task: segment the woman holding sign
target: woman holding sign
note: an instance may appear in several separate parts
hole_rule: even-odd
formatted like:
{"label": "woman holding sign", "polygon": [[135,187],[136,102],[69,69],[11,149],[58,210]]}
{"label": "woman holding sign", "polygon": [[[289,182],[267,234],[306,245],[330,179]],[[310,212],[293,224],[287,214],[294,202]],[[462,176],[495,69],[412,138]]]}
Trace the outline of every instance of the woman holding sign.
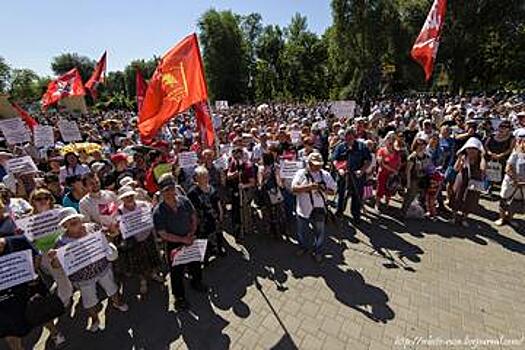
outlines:
{"label": "woman holding sign", "polygon": [[[121,249],[124,268],[125,271],[134,275],[138,275],[140,279],[140,293],[144,295],[148,293],[148,279],[150,278],[158,282],[164,282],[157,272],[161,264],[157,248],[153,234],[152,207],[148,202],[136,200],[137,193],[132,187],[124,186],[119,191],[118,199],[122,202],[118,209],[118,213],[120,217],[122,240]],[[149,220],[142,220],[146,214]],[[126,226],[126,230],[122,229],[122,225]]]}
{"label": "woman holding sign", "polygon": [[511,131],[511,125],[509,121],[502,121],[498,127],[498,131],[493,135],[489,137],[485,143],[487,166],[487,175],[492,183],[501,183],[503,172],[506,162],[514,147],[515,141]]}

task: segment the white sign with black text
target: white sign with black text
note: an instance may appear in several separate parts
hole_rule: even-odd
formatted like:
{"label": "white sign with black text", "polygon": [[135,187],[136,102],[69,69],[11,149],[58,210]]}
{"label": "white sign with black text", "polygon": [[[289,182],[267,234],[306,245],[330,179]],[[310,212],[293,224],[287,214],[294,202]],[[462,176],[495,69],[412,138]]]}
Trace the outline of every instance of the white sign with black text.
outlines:
{"label": "white sign with black text", "polygon": [[183,152],[179,154],[179,166],[182,168],[192,168],[197,166],[198,158],[196,152]]}
{"label": "white sign with black text", "polygon": [[58,123],[59,130],[61,134],[62,138],[64,142],[68,142],[81,141],[82,137],[79,130],[78,125],[76,121],[60,120]]}
{"label": "white sign with black text", "polygon": [[186,246],[172,250],[171,255],[172,266],[187,264],[188,263],[198,261],[202,262],[206,251],[207,239],[196,239],[192,245]]}
{"label": "white sign with black text", "polygon": [[37,148],[50,147],[54,146],[55,142],[54,137],[54,131],[52,126],[46,125],[36,125],[33,131],[34,143]]}
{"label": "white sign with black text", "polygon": [[285,161],[287,160],[280,162],[280,174],[281,178],[286,179],[293,179],[293,178],[297,172],[299,170],[303,168],[303,162],[301,161]]}
{"label": "white sign with black text", "polygon": [[31,250],[25,250],[1,256],[0,257],[0,290],[4,290],[33,280],[37,277],[34,269],[32,253]]}
{"label": "white sign with black text", "polygon": [[8,144],[13,145],[18,144],[22,144],[31,141],[31,135],[27,125],[23,122],[21,118],[9,118],[11,119],[0,120],[0,128]]}
{"label": "white sign with black text", "polygon": [[120,215],[119,223],[120,231],[123,239],[127,239],[136,235],[140,233],[151,231],[154,227],[153,218],[151,210],[148,206],[142,206],[131,212]]}
{"label": "white sign with black text", "polygon": [[98,231],[98,232],[93,233],[86,236],[57,249],[57,257],[61,264],[65,272],[68,276],[106,257],[108,253],[108,243],[102,232]]}
{"label": "white sign with black text", "polygon": [[9,159],[6,163],[6,169],[8,173],[15,175],[26,173],[37,172],[38,170],[33,160],[30,156],[25,156],[16,158]]}

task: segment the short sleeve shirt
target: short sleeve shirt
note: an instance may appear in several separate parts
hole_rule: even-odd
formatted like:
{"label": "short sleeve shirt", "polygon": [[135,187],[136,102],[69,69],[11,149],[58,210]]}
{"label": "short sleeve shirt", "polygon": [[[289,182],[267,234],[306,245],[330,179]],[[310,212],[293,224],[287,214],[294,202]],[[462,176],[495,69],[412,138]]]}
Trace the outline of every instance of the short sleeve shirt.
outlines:
{"label": "short sleeve shirt", "polygon": [[155,229],[158,231],[165,231],[169,234],[179,236],[187,236],[190,230],[191,218],[195,211],[194,207],[188,198],[184,196],[178,196],[177,199],[176,209],[174,210],[163,201],[155,208],[153,216]]}

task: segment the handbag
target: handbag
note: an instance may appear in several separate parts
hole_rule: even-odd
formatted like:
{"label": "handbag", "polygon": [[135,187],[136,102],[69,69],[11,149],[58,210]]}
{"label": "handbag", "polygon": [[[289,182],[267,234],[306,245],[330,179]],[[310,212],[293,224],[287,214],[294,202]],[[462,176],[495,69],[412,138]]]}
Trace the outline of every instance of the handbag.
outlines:
{"label": "handbag", "polygon": [[65,307],[61,299],[55,294],[49,293],[43,282],[39,281],[38,284],[38,291],[30,297],[27,303],[25,311],[25,317],[28,323],[33,327],[41,326],[65,313]]}

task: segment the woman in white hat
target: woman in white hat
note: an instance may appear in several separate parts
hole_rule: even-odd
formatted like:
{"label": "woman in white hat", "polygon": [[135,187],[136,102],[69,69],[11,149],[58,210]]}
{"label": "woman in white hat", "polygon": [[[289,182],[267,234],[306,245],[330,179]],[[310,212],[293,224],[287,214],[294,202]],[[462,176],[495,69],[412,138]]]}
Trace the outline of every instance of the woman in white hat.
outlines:
{"label": "woman in white hat", "polygon": [[[145,295],[148,291],[148,279],[152,279],[158,282],[163,282],[163,279],[157,274],[161,264],[159,253],[155,241],[152,227],[141,230],[130,238],[122,239],[119,249],[122,254],[120,258],[124,271],[133,275],[138,275],[140,280],[140,294]],[[133,212],[141,209],[148,213],[152,213],[152,207],[150,203],[142,200],[137,200],[137,194],[136,190],[128,186],[123,186],[118,193],[118,198],[121,203],[118,209],[119,216]]]}
{"label": "woman in white hat", "polygon": [[[517,212],[523,211],[525,206],[524,202],[525,200],[525,129],[516,134],[516,144],[513,152],[509,158],[506,165],[505,174],[501,189],[500,198],[500,219],[496,221],[496,225],[501,226],[507,223],[511,222],[513,215]],[[516,204],[520,204],[520,207],[516,207]]]}
{"label": "woman in white hat", "polygon": [[[92,321],[87,330],[91,332],[96,332],[100,330],[99,309],[99,300],[97,294],[97,285],[101,286],[109,297],[112,306],[122,312],[126,312],[129,308],[122,300],[118,292],[119,288],[115,281],[112,266],[107,257],[102,258],[77,271],[68,276],[73,285],[76,289],[80,290],[83,307],[87,310],[88,316],[88,321]],[[54,247],[57,248],[67,245],[89,235],[99,232],[98,226],[92,223],[83,223],[84,216],[78,213],[72,208],[64,208],[61,213],[61,218],[59,225],[65,232]],[[57,257],[57,251],[53,249],[48,252],[48,256],[51,261],[52,268],[62,268]]]}
{"label": "woman in white hat", "polygon": [[456,223],[468,227],[466,219],[469,214],[477,207],[479,200],[480,192],[484,190],[483,184],[483,180],[485,176],[486,163],[483,156],[485,152],[483,145],[479,139],[471,137],[457,153],[458,157],[454,167],[457,174],[453,187],[452,196],[450,199],[450,205],[454,214],[454,219]]}

